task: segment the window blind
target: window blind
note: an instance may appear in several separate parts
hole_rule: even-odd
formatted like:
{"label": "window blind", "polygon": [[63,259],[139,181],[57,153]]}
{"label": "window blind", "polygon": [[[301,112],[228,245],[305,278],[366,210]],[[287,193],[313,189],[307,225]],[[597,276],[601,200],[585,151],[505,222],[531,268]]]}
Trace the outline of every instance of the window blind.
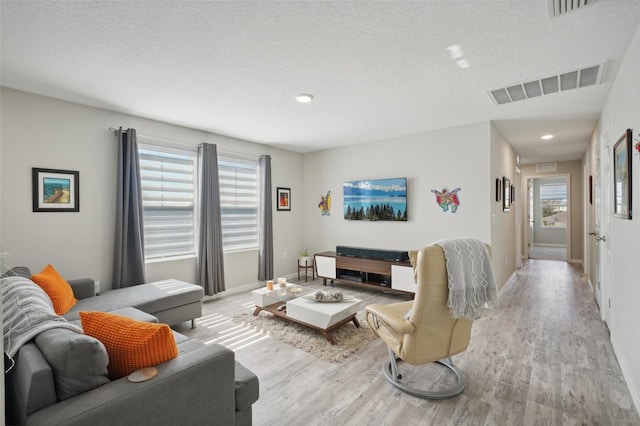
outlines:
{"label": "window blind", "polygon": [[225,252],[245,250],[258,248],[258,161],[219,156],[218,160],[219,170],[220,194],[223,237],[223,248]]}
{"label": "window blind", "polygon": [[142,185],[143,210],[144,216],[145,260],[190,255],[195,255],[195,203],[196,183],[195,178],[197,153],[191,151],[139,144],[139,156]]}

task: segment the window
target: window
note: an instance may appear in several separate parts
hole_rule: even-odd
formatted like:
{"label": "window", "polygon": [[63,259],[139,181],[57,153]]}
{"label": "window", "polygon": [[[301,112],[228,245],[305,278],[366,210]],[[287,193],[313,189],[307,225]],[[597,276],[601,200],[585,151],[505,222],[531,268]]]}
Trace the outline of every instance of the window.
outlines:
{"label": "window", "polygon": [[179,256],[195,256],[195,205],[196,183],[195,179],[196,171],[196,152],[163,147],[139,144],[140,168],[142,184],[143,211],[144,217],[145,260],[168,258]]}
{"label": "window", "polygon": [[223,248],[225,252],[254,249],[258,249],[258,160],[249,160],[219,156],[218,158],[223,237]]}
{"label": "window", "polygon": [[557,184],[540,184],[540,199],[542,226],[544,228],[566,228],[567,224],[567,185],[563,183]]}
{"label": "window", "polygon": [[[196,232],[197,216],[196,212],[197,200],[196,178],[197,174],[197,152],[144,144],[139,144],[139,149],[144,219],[145,253],[145,261],[196,255]],[[223,248],[225,252],[258,249],[258,161],[218,156],[218,162],[223,235]]]}

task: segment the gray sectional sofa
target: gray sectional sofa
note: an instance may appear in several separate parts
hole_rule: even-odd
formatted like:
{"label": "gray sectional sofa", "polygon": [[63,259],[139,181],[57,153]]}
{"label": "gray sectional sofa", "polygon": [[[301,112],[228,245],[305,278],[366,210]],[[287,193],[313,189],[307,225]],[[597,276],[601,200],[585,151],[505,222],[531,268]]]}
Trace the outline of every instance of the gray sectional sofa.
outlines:
{"label": "gray sectional sofa", "polygon": [[[7,424],[46,425],[203,425],[207,424],[232,425],[250,425],[252,421],[252,405],[259,397],[259,379],[249,370],[236,361],[232,351],[220,345],[206,345],[173,331],[179,353],[178,357],[156,366],[158,374],[150,380],[134,384],[125,377],[112,381],[98,374],[86,377],[86,367],[100,343],[87,340],[94,339],[63,328],[57,328],[42,332],[21,346],[12,359],[5,358],[5,369],[12,367],[5,375],[5,404]],[[101,295],[95,295],[93,279],[69,280],[78,302],[64,317],[70,323],[80,324],[78,312],[93,310],[112,312],[146,321],[159,321],[171,325],[194,320],[202,314],[202,287],[174,280],[169,280],[109,291]],[[3,307],[15,302],[5,299],[5,281],[13,278],[3,278]],[[79,377],[73,376],[84,367],[85,376]],[[87,386],[92,389],[84,391],[77,386]]]}
{"label": "gray sectional sofa", "polygon": [[174,279],[159,281],[105,292],[97,297],[95,293],[95,283],[93,279],[85,278],[86,279],[72,280],[68,281],[72,287],[78,301],[64,316],[70,322],[79,321],[79,311],[112,311],[127,307],[133,307],[152,315],[158,318],[159,322],[171,325],[176,325],[186,321],[192,321],[194,327],[196,318],[202,317],[202,299],[204,295],[202,287]]}

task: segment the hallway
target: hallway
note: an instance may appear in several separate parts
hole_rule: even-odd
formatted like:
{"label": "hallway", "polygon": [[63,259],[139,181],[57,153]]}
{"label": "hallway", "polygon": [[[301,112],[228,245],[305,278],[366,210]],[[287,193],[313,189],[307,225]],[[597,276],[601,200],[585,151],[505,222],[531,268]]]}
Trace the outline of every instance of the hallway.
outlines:
{"label": "hallway", "polygon": [[551,260],[555,260],[566,261],[566,247],[561,247],[538,245],[533,244],[529,249],[529,259]]}
{"label": "hallway", "polygon": [[[613,351],[606,325],[600,320],[598,308],[579,265],[547,260],[530,260],[525,262],[514,283],[503,294],[500,301],[501,327],[506,327],[506,318],[513,319],[512,338],[496,353],[510,359],[521,359],[528,377],[527,404],[524,424],[572,424],[639,425],[640,421]],[[513,315],[504,313],[513,310]]]}
{"label": "hallway", "polygon": [[[423,400],[401,393],[387,383],[380,370],[386,355],[386,346],[379,340],[375,340],[341,364],[331,364],[270,337],[267,330],[252,330],[263,334],[249,346],[241,325],[230,321],[235,314],[253,311],[253,301],[249,292],[226,296],[204,304],[204,316],[195,330],[181,325],[178,331],[206,342],[238,332],[241,344],[227,338],[225,344],[235,350],[236,359],[256,373],[260,380],[260,398],[253,407],[254,425],[285,423],[292,425],[397,425],[639,425],[640,421],[610,343],[608,329],[600,319],[596,304],[579,266],[557,261],[528,260],[511,283],[502,292],[498,308],[485,311],[483,317],[474,323],[471,342],[467,351],[453,357],[454,361],[466,374],[468,382],[463,394],[450,400],[434,401]],[[378,291],[366,290],[339,283],[344,292],[362,299],[366,303],[393,303],[404,299]],[[321,279],[300,285],[322,289]]]}

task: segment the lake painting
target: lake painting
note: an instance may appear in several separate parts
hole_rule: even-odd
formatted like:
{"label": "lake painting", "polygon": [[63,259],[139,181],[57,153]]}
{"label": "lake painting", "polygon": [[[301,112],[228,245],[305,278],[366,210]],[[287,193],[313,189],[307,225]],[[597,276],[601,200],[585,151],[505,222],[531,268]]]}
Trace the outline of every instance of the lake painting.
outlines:
{"label": "lake painting", "polygon": [[344,218],[348,220],[391,221],[407,221],[407,178],[393,178],[387,179],[348,181],[343,184],[344,206]]}
{"label": "lake painting", "polygon": [[49,204],[70,204],[70,196],[71,182],[69,178],[45,177],[43,179],[43,202]]}

